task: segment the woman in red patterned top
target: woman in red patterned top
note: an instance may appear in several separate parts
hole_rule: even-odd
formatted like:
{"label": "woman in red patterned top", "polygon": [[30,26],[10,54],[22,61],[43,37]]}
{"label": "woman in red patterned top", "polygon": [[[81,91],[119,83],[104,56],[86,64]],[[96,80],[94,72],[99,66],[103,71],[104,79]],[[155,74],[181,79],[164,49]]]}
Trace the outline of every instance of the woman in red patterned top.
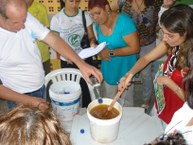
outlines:
{"label": "woman in red patterned top", "polygon": [[165,123],[169,123],[175,111],[179,109],[183,104],[185,99],[184,94],[182,87],[182,81],[185,74],[186,76],[187,61],[186,56],[189,49],[193,47],[193,9],[186,5],[181,4],[175,6],[164,12],[161,18],[160,22],[163,33],[163,41],[154,49],[143,57],[139,59],[135,66],[120,80],[119,86],[119,90],[120,90],[129,86],[132,79],[135,74],[141,70],[152,61],[168,53],[168,57],[164,64],[159,70],[156,78],[154,82],[155,94],[156,96],[155,101],[155,105],[157,109],[157,112],[159,116]]}

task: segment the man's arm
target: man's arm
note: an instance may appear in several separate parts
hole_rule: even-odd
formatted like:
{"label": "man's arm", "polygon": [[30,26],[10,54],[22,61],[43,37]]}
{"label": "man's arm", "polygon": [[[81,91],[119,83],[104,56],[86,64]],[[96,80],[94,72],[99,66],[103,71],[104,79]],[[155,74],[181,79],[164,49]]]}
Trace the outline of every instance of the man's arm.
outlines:
{"label": "man's arm", "polygon": [[102,82],[103,79],[102,74],[98,69],[93,66],[92,66],[88,64],[78,56],[68,44],[57,35],[55,33],[51,32],[50,31],[46,37],[45,37],[43,41],[49,45],[52,48],[60,54],[67,59],[71,60],[72,62],[76,64],[82,73],[84,77],[88,83],[92,83],[90,79],[91,74],[92,75],[96,77],[99,82]]}
{"label": "man's arm", "polygon": [[1,85],[0,83],[0,98],[10,101],[16,102],[17,103],[21,103],[27,105],[28,105],[39,108],[39,109],[43,109],[43,110],[48,108],[48,104],[49,105],[47,101],[46,103],[46,100],[40,98],[28,96],[28,95],[18,93],[2,85],[2,83],[0,80]]}

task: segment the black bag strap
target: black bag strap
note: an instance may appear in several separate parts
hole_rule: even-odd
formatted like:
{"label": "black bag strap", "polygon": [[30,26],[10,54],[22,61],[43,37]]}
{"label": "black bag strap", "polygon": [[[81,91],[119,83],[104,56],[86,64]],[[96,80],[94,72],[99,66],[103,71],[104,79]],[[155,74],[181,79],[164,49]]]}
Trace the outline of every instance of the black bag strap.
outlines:
{"label": "black bag strap", "polygon": [[88,34],[88,33],[87,29],[86,24],[85,11],[82,11],[82,16],[83,26],[86,34]]}

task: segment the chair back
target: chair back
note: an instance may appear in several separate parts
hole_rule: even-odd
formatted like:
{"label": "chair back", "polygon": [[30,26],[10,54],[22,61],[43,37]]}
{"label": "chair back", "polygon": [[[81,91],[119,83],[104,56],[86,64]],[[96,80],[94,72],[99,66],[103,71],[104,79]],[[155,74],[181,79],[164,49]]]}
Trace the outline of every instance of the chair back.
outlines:
{"label": "chair back", "polygon": [[[46,92],[47,95],[45,99],[49,99],[47,98],[49,95],[49,89],[52,84],[56,82],[63,81],[72,81],[77,83],[80,84],[81,77],[82,78],[84,79],[83,75],[81,74],[80,70],[79,70],[75,68],[62,68],[60,69],[54,70],[50,72],[50,73],[45,76],[45,80]],[[93,90],[93,86],[86,82],[88,87],[91,99],[92,100],[94,100],[96,98]]]}

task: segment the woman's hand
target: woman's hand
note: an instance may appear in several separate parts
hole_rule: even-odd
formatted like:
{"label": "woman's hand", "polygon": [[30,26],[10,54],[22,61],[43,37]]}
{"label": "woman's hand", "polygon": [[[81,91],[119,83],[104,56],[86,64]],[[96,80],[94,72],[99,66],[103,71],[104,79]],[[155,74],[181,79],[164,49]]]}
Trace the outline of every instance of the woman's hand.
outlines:
{"label": "woman's hand", "polygon": [[127,89],[131,84],[131,83],[133,76],[133,75],[129,73],[127,74],[125,75],[127,76],[122,77],[119,82],[118,85],[118,91],[121,91],[123,89]]}
{"label": "woman's hand", "polygon": [[159,85],[163,85],[167,87],[171,90],[183,101],[185,101],[186,97],[185,99],[185,94],[183,89],[178,86],[173,80],[168,77],[164,76],[159,76],[157,79],[158,86]]}
{"label": "woman's hand", "polygon": [[104,49],[99,53],[99,57],[100,56],[102,60],[108,60],[106,61],[110,60],[110,55],[109,54],[110,50],[105,48],[106,49]]}
{"label": "woman's hand", "polygon": [[90,47],[92,48],[96,48],[97,46],[97,44],[95,43],[90,43]]}
{"label": "woman's hand", "polygon": [[158,86],[159,85],[166,85],[169,78],[165,76],[159,76],[157,79]]}

